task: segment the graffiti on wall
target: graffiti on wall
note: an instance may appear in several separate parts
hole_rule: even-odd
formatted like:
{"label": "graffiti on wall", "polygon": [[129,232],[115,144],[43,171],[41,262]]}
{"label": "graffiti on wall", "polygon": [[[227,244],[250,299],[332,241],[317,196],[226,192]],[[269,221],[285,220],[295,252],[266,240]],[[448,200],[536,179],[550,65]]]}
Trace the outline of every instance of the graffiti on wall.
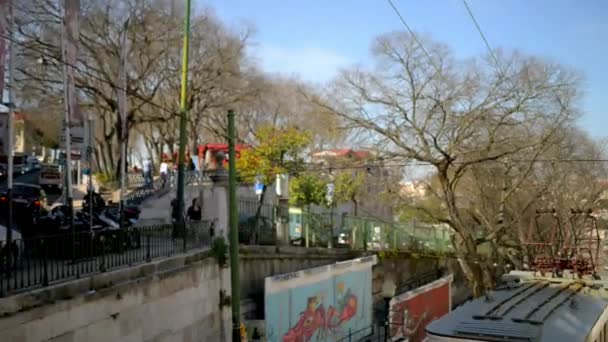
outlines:
{"label": "graffiti on wall", "polygon": [[372,266],[377,262],[375,258],[357,259],[280,276],[266,278],[265,291],[266,329],[268,341],[292,342],[327,341],[338,341],[349,334],[355,333],[362,337],[368,334],[372,324]]}
{"label": "graffiti on wall", "polygon": [[420,342],[424,340],[426,336],[425,327],[433,321],[440,318],[450,312],[451,308],[451,285],[453,280],[453,276],[449,275],[428,284],[402,294],[391,299],[390,304],[390,314],[389,318],[390,326],[390,335],[392,340],[397,340],[406,339],[410,342]]}

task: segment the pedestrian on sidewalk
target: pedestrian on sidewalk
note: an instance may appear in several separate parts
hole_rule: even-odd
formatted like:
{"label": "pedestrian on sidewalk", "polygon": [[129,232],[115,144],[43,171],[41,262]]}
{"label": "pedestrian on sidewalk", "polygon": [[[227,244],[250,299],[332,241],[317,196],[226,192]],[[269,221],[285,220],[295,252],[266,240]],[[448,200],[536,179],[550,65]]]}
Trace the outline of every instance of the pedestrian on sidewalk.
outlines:
{"label": "pedestrian on sidewalk", "polygon": [[169,168],[167,163],[165,162],[167,161],[163,161],[160,165],[160,174],[162,183],[162,187],[163,189],[165,188],[167,184]]}
{"label": "pedestrian on sidewalk", "polygon": [[192,205],[188,208],[187,215],[189,220],[194,221],[200,221],[202,218],[202,212],[201,208],[198,204],[198,202],[196,198],[192,200]]}
{"label": "pedestrian on sidewalk", "polygon": [[144,182],[146,186],[150,186],[152,183],[152,163],[151,158],[148,157],[147,159],[143,161],[142,166],[143,170]]}

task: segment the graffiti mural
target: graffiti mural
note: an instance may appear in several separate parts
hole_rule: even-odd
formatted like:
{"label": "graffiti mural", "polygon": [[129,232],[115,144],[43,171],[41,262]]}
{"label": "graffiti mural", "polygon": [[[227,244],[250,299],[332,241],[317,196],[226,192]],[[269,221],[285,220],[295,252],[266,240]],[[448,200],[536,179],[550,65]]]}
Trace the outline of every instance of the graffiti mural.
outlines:
{"label": "graffiti mural", "polygon": [[357,259],[280,276],[266,278],[265,291],[266,329],[268,341],[287,342],[338,341],[350,333],[362,337],[370,334],[372,322],[372,266],[377,262],[375,257]]}
{"label": "graffiti mural", "polygon": [[451,308],[451,284],[454,276],[450,275],[413,290],[404,293],[391,299],[390,304],[390,316],[389,316],[391,340],[400,340],[405,339],[410,342],[422,342],[426,336],[425,327],[433,321],[440,318],[450,312]]}

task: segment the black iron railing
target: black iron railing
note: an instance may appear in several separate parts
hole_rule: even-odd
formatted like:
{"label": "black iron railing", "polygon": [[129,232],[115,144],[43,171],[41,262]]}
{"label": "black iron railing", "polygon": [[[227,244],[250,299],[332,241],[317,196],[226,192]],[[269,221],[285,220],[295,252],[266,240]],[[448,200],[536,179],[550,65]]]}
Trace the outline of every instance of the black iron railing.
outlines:
{"label": "black iron railing", "polygon": [[275,211],[275,205],[268,203],[260,203],[258,199],[254,198],[239,198],[237,202],[238,210],[240,218],[242,219],[250,217],[255,216],[259,207],[260,213],[260,217],[263,217],[271,221],[274,221]]}
{"label": "black iron railing", "polygon": [[10,246],[0,241],[0,297],[24,290],[43,287],[72,279],[142,263],[194,250],[206,248],[210,245],[213,223],[202,221],[186,223],[185,228],[172,225],[147,226],[124,230],[111,230],[93,232],[63,233],[27,239],[14,240]]}
{"label": "black iron railing", "polygon": [[350,329],[341,337],[336,340],[336,342],[347,342],[370,341],[384,341],[384,332],[383,327],[378,328],[377,326],[370,326],[358,329]]}
{"label": "black iron railing", "polygon": [[[139,175],[142,179],[134,180],[132,184],[139,184],[139,186],[130,191],[126,196],[126,199],[129,204],[138,205],[142,203],[153,196],[176,187],[177,183],[177,172],[170,172],[165,178],[161,177],[154,178],[151,184],[145,184],[143,176],[138,174],[132,175],[136,179]],[[206,178],[206,174],[201,175],[199,171],[187,171],[185,174],[185,185],[192,185],[198,183],[196,182],[202,181],[201,177]]]}

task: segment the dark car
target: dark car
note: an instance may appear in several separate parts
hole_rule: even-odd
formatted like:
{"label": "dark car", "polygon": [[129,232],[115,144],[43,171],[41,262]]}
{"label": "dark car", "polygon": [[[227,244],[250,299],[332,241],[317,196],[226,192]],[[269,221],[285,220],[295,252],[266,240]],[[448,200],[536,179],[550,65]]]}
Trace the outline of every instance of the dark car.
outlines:
{"label": "dark car", "polygon": [[[28,225],[35,224],[40,217],[45,214],[45,210],[47,203],[47,199],[46,194],[42,188],[38,185],[22,183],[14,183],[13,188],[13,211],[15,222],[19,225]],[[3,214],[6,215],[8,208],[8,197],[7,190],[3,189],[0,193],[0,208]]]}
{"label": "dark car", "polygon": [[269,218],[262,216],[258,217],[256,228],[256,220],[255,216],[241,216],[239,223],[239,243],[255,245],[274,245],[276,242],[276,233],[273,222]]}

